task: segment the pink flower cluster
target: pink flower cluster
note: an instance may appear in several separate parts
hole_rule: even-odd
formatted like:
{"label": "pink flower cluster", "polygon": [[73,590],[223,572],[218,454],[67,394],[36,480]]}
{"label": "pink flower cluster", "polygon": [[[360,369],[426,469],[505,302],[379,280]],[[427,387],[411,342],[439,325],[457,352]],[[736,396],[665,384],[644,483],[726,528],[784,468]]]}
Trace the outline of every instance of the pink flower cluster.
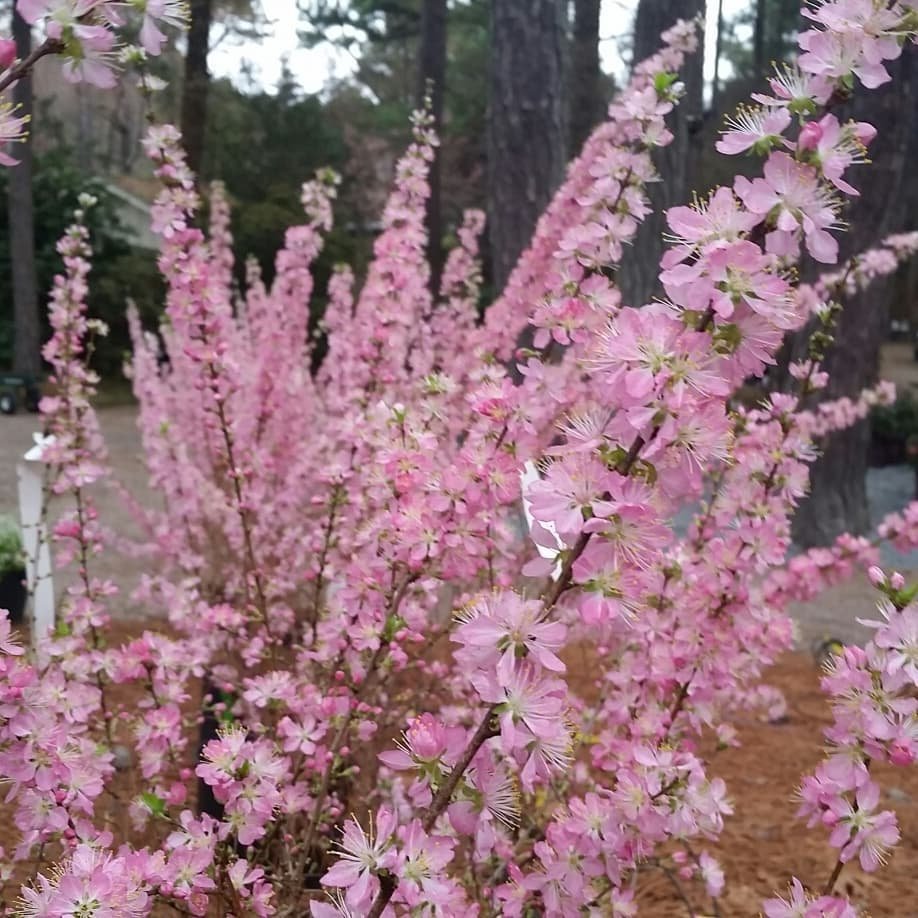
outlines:
{"label": "pink flower cluster", "polygon": [[[823,433],[850,424],[891,391],[881,386],[854,402],[810,403],[827,381],[815,347],[791,369],[797,392],[771,394],[754,409],[732,404],[735,389],[772,365],[784,334],[815,319],[828,328],[839,301],[914,253],[916,239],[898,236],[809,287],[797,286],[793,264],[803,250],[830,265],[837,258],[834,234],[872,131],[827,110],[861,78],[870,84],[917,27],[913,3],[833,0],[814,6],[798,69],[784,69],[728,127],[720,148],[763,157],[762,171],[667,214],[673,241],[660,266],[665,302],[625,306],[613,275],[648,208],[654,149],[670,141],[665,118],[682,97],[677,71],[697,42],[695,24],[679,23],[623,90],[569,172],[499,300],[478,319],[480,212],[466,214],[438,291],[431,291],[423,213],[437,140],[424,113],[417,114],[362,287],[347,267],[332,275],[321,329],[327,354],[314,374],[309,318],[314,263],[331,223],[337,178],[325,171],[303,187],[304,223],[288,230],[270,288],[251,264],[243,293],[234,287],[229,213],[221,187],[211,188],[208,232],[197,228],[198,193],[173,127],[153,127],[144,143],[163,189],[152,210],[167,287],[166,322],[153,334],[132,315],[134,385],[150,482],[162,504],[136,511],[145,536],[130,548],[148,561],[134,599],[168,616],[168,626],[111,646],[104,641],[114,590],[91,573],[105,537],[92,506],[92,487],[108,473],[89,396],[86,231],[78,224],[61,245],[66,268],[52,296],[54,395],[47,399],[49,487],[73,502],[53,531],[79,569],[58,634],[25,656],[0,618],[0,775],[11,782],[16,847],[0,866],[26,862],[25,914],[61,916],[80,908],[143,915],[162,905],[188,914],[443,915],[635,915],[635,889],[646,870],[661,870],[715,901],[728,878],[707,849],[733,810],[726,785],[709,771],[698,740],[704,732],[734,744],[736,715],[781,716],[784,702],[762,674],[793,639],[788,602],[874,558],[872,542],[847,537],[832,549],[788,562],[790,522]],[[865,759],[912,757],[912,606],[893,607],[868,650],[847,649],[825,682],[838,714],[829,739],[840,752],[804,786],[810,813],[828,825],[841,855],[873,865],[896,831],[878,804]],[[767,915],[856,913],[829,890],[814,900],[796,880],[787,900],[768,900]],[[918,542],[912,510],[886,523],[885,535]],[[192,813],[196,783],[216,801],[211,813]],[[218,726],[198,747],[200,716]],[[118,708],[112,687],[137,700]],[[691,507],[687,533],[673,521]],[[885,687],[868,699],[869,679]]]}
{"label": "pink flower cluster", "polygon": [[[870,567],[870,578],[884,596],[879,605],[881,621],[864,622],[876,632],[865,648],[849,646],[830,659],[822,685],[832,699],[833,723],[826,731],[828,750],[825,760],[800,784],[800,815],[808,817],[810,827],[820,823],[830,830],[829,844],[838,850],[837,866],[823,889],[827,914],[855,915],[854,910],[830,896],[844,864],[857,858],[864,871],[877,871],[901,836],[894,811],[880,808],[881,788],[871,774],[871,764],[884,761],[899,766],[911,765],[918,755],[918,701],[915,696],[918,679],[918,610],[901,574],[886,575],[879,567]],[[766,903],[766,916],[777,918],[798,914],[793,908],[805,901],[801,884],[794,879],[790,904],[777,899]],[[816,908],[820,900],[807,908]]]}

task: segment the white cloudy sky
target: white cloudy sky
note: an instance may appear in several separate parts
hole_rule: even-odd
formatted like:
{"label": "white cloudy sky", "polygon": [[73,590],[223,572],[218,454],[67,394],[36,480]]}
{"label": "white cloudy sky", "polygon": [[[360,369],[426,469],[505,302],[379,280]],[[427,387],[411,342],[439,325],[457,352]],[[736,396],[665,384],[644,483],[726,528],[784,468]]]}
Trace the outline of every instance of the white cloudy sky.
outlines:
{"label": "white cloudy sky", "polygon": [[[257,82],[270,91],[276,84],[284,56],[306,92],[318,92],[331,76],[345,76],[353,68],[353,59],[345,52],[335,50],[326,45],[311,49],[299,48],[297,36],[296,0],[262,0],[264,12],[271,24],[264,38],[257,42],[234,42],[227,38],[211,53],[210,63],[212,72],[219,76],[228,76],[243,85],[239,77],[241,61],[247,61]],[[604,68],[609,72],[616,72],[622,67],[618,52],[618,40],[630,30],[637,0],[603,0],[601,10],[601,50]],[[724,0],[724,16],[729,16],[746,5],[747,0]],[[713,22],[716,16],[717,0],[708,0],[709,11],[708,22]],[[710,47],[714,39],[713,30],[709,28],[707,38]],[[711,66],[713,59],[713,52],[706,55],[706,65]]]}

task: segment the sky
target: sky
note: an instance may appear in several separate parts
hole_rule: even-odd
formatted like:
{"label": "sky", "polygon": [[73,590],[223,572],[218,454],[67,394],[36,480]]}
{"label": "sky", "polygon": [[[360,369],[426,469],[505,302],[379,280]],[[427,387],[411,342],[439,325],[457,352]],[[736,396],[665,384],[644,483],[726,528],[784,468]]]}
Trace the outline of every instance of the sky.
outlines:
{"label": "sky", "polygon": [[[354,60],[348,53],[325,44],[311,49],[298,47],[296,0],[262,0],[263,11],[270,24],[261,41],[238,41],[228,37],[222,39],[211,53],[209,60],[212,74],[232,78],[243,90],[252,84],[272,92],[280,76],[282,60],[286,57],[288,65],[306,92],[317,93],[330,79],[344,77],[354,69]],[[624,71],[619,50],[620,40],[631,30],[636,0],[603,0],[601,7],[600,50],[604,70],[619,75]],[[705,59],[708,80],[712,77],[714,30],[709,27],[706,31],[707,53]],[[748,0],[724,0],[724,16],[729,17],[744,7]],[[717,0],[708,0],[708,26],[716,20]],[[250,82],[243,75],[243,61],[253,76]]]}

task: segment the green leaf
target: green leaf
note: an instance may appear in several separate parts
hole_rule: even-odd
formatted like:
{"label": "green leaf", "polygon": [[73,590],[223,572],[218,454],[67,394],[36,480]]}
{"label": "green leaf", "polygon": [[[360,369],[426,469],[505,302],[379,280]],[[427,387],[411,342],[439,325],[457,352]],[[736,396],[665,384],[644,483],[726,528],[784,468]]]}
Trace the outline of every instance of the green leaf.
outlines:
{"label": "green leaf", "polygon": [[166,805],[165,800],[150,792],[141,792],[140,799],[144,806],[156,817],[164,817],[166,812]]}
{"label": "green leaf", "polygon": [[678,73],[661,72],[654,75],[654,87],[658,95],[665,95],[675,83],[678,78]]}

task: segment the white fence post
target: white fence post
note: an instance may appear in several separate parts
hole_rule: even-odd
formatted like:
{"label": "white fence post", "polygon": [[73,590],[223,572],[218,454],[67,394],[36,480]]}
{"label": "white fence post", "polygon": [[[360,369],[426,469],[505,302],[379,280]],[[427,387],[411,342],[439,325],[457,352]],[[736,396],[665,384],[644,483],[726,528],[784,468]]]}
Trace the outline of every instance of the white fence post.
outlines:
{"label": "white fence post", "polygon": [[43,450],[53,439],[36,434],[34,446],[25,453],[17,468],[20,515],[26,559],[27,581],[32,604],[31,617],[33,646],[55,626],[55,608],[50,545],[43,517]]}
{"label": "white fence post", "polygon": [[[520,472],[520,477],[523,508],[527,526],[526,536],[529,537],[535,520],[531,512],[531,502],[527,496],[528,488],[541,477],[533,460],[527,460]],[[553,522],[539,523],[547,534],[551,535],[557,547],[553,548],[544,545],[534,540],[538,553],[542,558],[555,561],[551,574],[552,579],[557,581],[562,571],[562,564],[559,556],[562,545]]]}

